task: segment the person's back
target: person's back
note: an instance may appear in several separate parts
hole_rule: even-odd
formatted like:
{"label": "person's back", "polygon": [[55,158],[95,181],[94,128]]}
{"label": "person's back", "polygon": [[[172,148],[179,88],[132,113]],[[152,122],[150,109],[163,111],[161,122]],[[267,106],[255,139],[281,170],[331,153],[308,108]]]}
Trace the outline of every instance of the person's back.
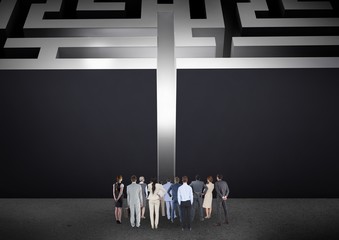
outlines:
{"label": "person's back", "polygon": [[217,194],[217,198],[223,198],[224,196],[228,196],[229,190],[228,186],[226,182],[224,180],[220,179],[215,182],[215,187],[214,185]]}
{"label": "person's back", "polygon": [[134,182],[127,186],[127,191],[128,201],[131,203],[142,203],[142,189],[140,185],[135,182]]}
{"label": "person's back", "polygon": [[217,180],[214,185],[216,191],[217,197],[217,205],[218,221],[217,226],[221,226],[222,219],[221,214],[222,216],[222,210],[224,213],[224,223],[227,224],[228,224],[228,215],[226,202],[228,198],[229,193],[229,189],[227,184],[224,180],[223,182],[223,176],[220,174],[217,175]]}
{"label": "person's back", "polygon": [[127,202],[130,209],[131,216],[130,217],[131,226],[134,227],[139,227],[140,225],[140,207],[142,207],[142,189],[140,185],[136,183],[137,178],[134,174],[131,178],[131,184],[127,186]]}
{"label": "person's back", "polygon": [[202,195],[204,188],[205,185],[203,181],[197,180],[193,181],[192,181],[190,185],[191,186],[193,191],[194,197],[200,197]]}
{"label": "person's back", "polygon": [[173,183],[170,189],[171,189],[172,200],[174,201],[178,201],[178,188],[182,185],[179,183],[175,183],[174,185]]}
{"label": "person's back", "polygon": [[191,182],[190,186],[192,187],[194,200],[193,204],[191,217],[193,222],[195,215],[195,209],[197,208],[199,212],[201,222],[202,221],[204,220],[203,214],[202,199],[203,192],[204,193],[207,189],[205,186],[204,182],[201,181],[199,175],[196,175],[196,180]]}

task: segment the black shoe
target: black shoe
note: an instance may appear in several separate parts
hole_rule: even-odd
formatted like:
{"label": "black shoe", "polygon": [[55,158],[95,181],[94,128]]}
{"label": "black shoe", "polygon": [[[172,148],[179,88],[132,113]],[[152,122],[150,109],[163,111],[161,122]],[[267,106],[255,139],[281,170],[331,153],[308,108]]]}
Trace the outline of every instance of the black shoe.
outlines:
{"label": "black shoe", "polygon": [[120,224],[121,224],[121,221],[118,220],[117,223]]}
{"label": "black shoe", "polygon": [[229,224],[228,220],[223,223],[225,224]]}
{"label": "black shoe", "polygon": [[216,224],[213,225],[215,226],[221,226],[221,224],[220,223],[216,223]]}

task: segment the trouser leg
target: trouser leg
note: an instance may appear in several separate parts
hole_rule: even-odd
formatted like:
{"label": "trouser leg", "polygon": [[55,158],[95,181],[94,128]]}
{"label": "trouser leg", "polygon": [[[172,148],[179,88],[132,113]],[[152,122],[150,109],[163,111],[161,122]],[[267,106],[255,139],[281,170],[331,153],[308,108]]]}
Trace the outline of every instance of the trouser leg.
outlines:
{"label": "trouser leg", "polygon": [[227,208],[226,201],[222,201],[223,209],[225,218],[225,222],[228,223],[228,213]]}
{"label": "trouser leg", "polygon": [[191,203],[190,200],[187,207],[188,209],[187,214],[188,212],[188,218],[187,216],[188,223],[187,223],[189,230],[191,227],[191,221],[192,223],[191,219],[191,215],[190,217],[191,213],[191,211],[192,205],[191,207]]}
{"label": "trouser leg", "polygon": [[136,205],[132,204],[130,206],[130,222],[132,227],[136,226],[135,225],[135,206]]}
{"label": "trouser leg", "polygon": [[158,199],[155,203],[155,228],[159,227],[158,226],[159,220],[159,214],[160,202]]}
{"label": "trouser leg", "polygon": [[149,207],[150,217],[151,227],[154,228],[154,215],[155,205],[153,201],[151,199],[149,202]]}
{"label": "trouser leg", "polygon": [[172,219],[173,221],[176,216],[176,212],[177,210],[180,220],[181,223],[180,212],[181,212],[180,209],[178,202],[179,201],[174,200],[176,201],[173,201],[172,206]]}
{"label": "trouser leg", "polygon": [[141,210],[140,204],[135,204],[135,212],[136,222],[136,226],[139,227],[140,225],[140,219],[141,217],[140,212],[140,208]]}
{"label": "trouser leg", "polygon": [[221,223],[221,213],[222,209],[221,211],[222,205],[222,200],[221,199],[217,199],[217,211],[218,219],[218,223]]}
{"label": "trouser leg", "polygon": [[172,206],[172,202],[170,201],[166,201],[166,212],[168,220],[172,219],[171,218],[171,214],[172,208],[171,204]]}
{"label": "trouser leg", "polygon": [[160,203],[161,201],[161,208],[162,216],[165,216],[165,203],[164,198],[161,198]]}
{"label": "trouser leg", "polygon": [[180,207],[181,211],[182,221],[181,220],[182,226],[182,228],[185,228],[186,226],[186,217],[187,217],[185,206],[184,206],[182,201]]}
{"label": "trouser leg", "polygon": [[203,201],[202,197],[199,197],[198,200],[199,205],[198,203],[198,205],[200,217],[200,220],[203,220],[204,218],[203,212],[203,208],[202,205]]}
{"label": "trouser leg", "polygon": [[195,216],[195,212],[197,205],[197,198],[194,197],[193,200],[193,205],[191,207],[191,211],[190,216],[191,214],[191,219],[190,219],[193,223]]}

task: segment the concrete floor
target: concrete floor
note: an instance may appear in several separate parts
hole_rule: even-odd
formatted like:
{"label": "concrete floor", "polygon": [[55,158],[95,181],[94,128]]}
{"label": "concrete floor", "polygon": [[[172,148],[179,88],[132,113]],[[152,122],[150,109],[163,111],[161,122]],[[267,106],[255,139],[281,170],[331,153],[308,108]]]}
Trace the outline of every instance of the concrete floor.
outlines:
{"label": "concrete floor", "polygon": [[213,226],[216,221],[215,211],[211,219],[201,222],[196,220],[192,223],[192,232],[186,231],[182,232],[178,220],[173,224],[167,221],[166,217],[160,217],[159,230],[151,230],[148,214],[147,219],[143,220],[141,229],[131,228],[128,219],[124,218],[121,225],[116,224],[114,218],[114,207],[111,199],[0,199],[0,239],[7,240],[53,240],[122,239],[136,239],[140,240],[159,239],[192,239],[200,240],[211,239],[215,240],[219,239],[226,240],[238,239],[251,240],[255,239],[266,240],[276,239],[281,240],[292,240],[296,239],[307,240],[321,239],[326,240],[339,239],[339,199],[229,199],[228,204],[230,224],[219,227]]}

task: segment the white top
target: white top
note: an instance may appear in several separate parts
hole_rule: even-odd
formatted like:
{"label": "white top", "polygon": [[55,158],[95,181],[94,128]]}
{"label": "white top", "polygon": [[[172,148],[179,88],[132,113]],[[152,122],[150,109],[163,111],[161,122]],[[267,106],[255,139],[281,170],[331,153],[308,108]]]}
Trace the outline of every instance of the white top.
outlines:
{"label": "white top", "polygon": [[160,200],[160,198],[162,198],[166,193],[166,191],[161,184],[157,183],[155,185],[155,190],[156,191],[152,192],[152,183],[148,184],[148,189],[149,193],[148,198],[150,200]]}
{"label": "white top", "polygon": [[190,200],[192,205],[193,203],[193,193],[192,189],[187,183],[183,183],[183,185],[178,188],[178,202],[180,206],[182,201],[186,201]]}

